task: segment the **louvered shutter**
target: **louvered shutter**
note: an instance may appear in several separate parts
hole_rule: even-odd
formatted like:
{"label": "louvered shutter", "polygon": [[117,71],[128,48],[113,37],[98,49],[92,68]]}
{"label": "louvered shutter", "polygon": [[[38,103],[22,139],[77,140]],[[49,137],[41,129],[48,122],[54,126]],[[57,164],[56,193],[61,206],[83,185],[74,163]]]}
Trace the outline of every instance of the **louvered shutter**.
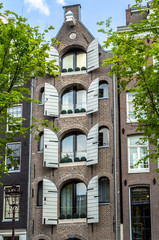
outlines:
{"label": "louvered shutter", "polygon": [[98,100],[99,84],[99,78],[98,78],[94,80],[93,81],[90,85],[88,89],[87,96],[87,114],[90,114],[98,111]]}
{"label": "louvered shutter", "polygon": [[42,219],[42,223],[45,224],[57,225],[57,189],[54,183],[51,181],[47,179],[43,179],[43,204]]}
{"label": "louvered shutter", "polygon": [[93,177],[90,181],[88,185],[87,194],[87,219],[88,223],[95,223],[99,222],[99,208],[98,191],[98,176],[94,176],[96,177]]}
{"label": "louvered shutter", "polygon": [[3,240],[3,236],[0,236],[0,240]]}
{"label": "louvered shutter", "polygon": [[45,167],[58,168],[58,140],[57,136],[52,130],[48,129],[44,129],[44,142],[43,159],[43,166]]}
{"label": "louvered shutter", "polygon": [[99,54],[98,39],[94,39],[90,44],[88,47],[87,52],[87,72],[93,71],[94,70],[98,68],[99,68]]}
{"label": "louvered shutter", "polygon": [[45,84],[45,93],[44,110],[44,115],[48,116],[57,117],[58,115],[58,93],[56,89],[53,85],[46,83]]}
{"label": "louvered shutter", "polygon": [[19,240],[26,240],[26,235],[19,235]]}
{"label": "louvered shutter", "polygon": [[87,165],[91,165],[99,163],[98,162],[98,124],[97,124],[91,128],[88,134],[87,141]]}
{"label": "louvered shutter", "polygon": [[46,59],[47,63],[48,62],[52,60],[56,60],[55,64],[58,65],[59,65],[59,55],[57,50],[52,46],[50,46],[50,50],[45,51],[49,54],[49,58]]}

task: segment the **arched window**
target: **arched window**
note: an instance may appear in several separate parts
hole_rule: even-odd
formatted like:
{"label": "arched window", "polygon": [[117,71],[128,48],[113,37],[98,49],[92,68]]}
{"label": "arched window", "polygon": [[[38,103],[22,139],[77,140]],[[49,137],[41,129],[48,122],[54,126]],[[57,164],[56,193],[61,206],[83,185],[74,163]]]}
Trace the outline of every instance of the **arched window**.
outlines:
{"label": "arched window", "polygon": [[40,104],[43,105],[44,103],[44,88],[41,88],[40,91],[40,97],[39,95]]}
{"label": "arched window", "polygon": [[61,146],[61,162],[75,162],[82,161],[86,160],[86,141],[86,134],[85,136],[82,132],[76,131],[77,132],[72,132],[68,134],[62,139]]}
{"label": "arched window", "polygon": [[106,177],[102,177],[100,178],[99,179],[99,203],[110,203],[110,188],[109,179]]}
{"label": "arched window", "polygon": [[108,98],[108,83],[104,81],[100,81],[99,84],[99,98]]}
{"label": "arched window", "polygon": [[60,193],[61,201],[61,205],[60,218],[68,218],[66,219],[73,218],[86,218],[86,187],[84,183],[80,182],[72,181],[74,182],[67,183],[61,190],[61,195]]}
{"label": "arched window", "polygon": [[62,60],[62,72],[64,68],[65,69],[69,71],[68,69],[72,69],[72,71],[76,71],[78,67],[80,69],[78,70],[83,70],[83,67],[87,68],[86,67],[86,54],[83,50],[79,49],[74,49],[67,52],[67,53],[63,55]]}
{"label": "arched window", "polygon": [[37,196],[37,206],[42,206],[43,190],[43,181],[39,181],[41,182],[38,182]]}
{"label": "arched window", "polygon": [[40,132],[39,135],[38,149],[38,151],[43,151],[44,143],[44,133],[42,132]]}
{"label": "arched window", "polygon": [[63,113],[64,110],[65,112],[66,113],[74,113],[85,112],[86,110],[86,90],[84,90],[81,86],[77,85],[79,86],[73,86],[69,88],[63,93],[62,98],[62,109],[61,113]]}
{"label": "arched window", "polygon": [[99,128],[99,137],[98,141],[100,148],[101,146],[105,147],[109,147],[109,129],[107,127],[103,126]]}

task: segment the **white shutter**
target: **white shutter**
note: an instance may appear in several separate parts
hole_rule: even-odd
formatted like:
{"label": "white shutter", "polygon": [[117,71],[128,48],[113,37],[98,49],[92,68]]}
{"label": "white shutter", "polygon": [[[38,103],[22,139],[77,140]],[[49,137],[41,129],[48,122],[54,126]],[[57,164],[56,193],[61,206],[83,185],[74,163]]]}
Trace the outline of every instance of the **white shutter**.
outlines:
{"label": "white shutter", "polygon": [[45,84],[45,93],[44,110],[44,115],[48,116],[57,117],[58,115],[58,101],[59,103],[58,98],[58,93],[56,89],[53,85],[46,83]]}
{"label": "white shutter", "polygon": [[26,235],[19,235],[19,240],[26,240]]}
{"label": "white shutter", "polygon": [[98,110],[98,99],[99,83],[99,78],[98,78],[94,80],[93,81],[90,85],[88,89],[87,96],[87,114],[92,114],[90,113],[97,112]]}
{"label": "white shutter", "polygon": [[98,68],[99,68],[99,54],[98,39],[94,39],[90,44],[88,47],[87,52],[87,72],[93,71],[94,70]]}
{"label": "white shutter", "polygon": [[59,65],[59,55],[57,50],[52,46],[50,46],[50,50],[45,51],[49,54],[49,58],[46,58],[47,63],[48,62],[52,60],[56,60],[55,65]]}
{"label": "white shutter", "polygon": [[98,124],[97,124],[91,128],[88,134],[87,141],[87,165],[91,165],[99,163],[98,162]]}
{"label": "white shutter", "polygon": [[43,179],[43,204],[42,219],[42,223],[45,224],[57,225],[57,189],[54,183],[51,181],[47,179]]}
{"label": "white shutter", "polygon": [[44,129],[44,142],[43,159],[43,166],[45,167],[58,168],[58,140],[57,136],[52,130],[48,129]]}
{"label": "white shutter", "polygon": [[0,240],[3,240],[3,236],[0,236]]}
{"label": "white shutter", "polygon": [[95,223],[99,222],[99,208],[98,191],[98,176],[94,176],[96,177],[93,177],[90,181],[88,185],[87,194],[87,217],[88,223]]}

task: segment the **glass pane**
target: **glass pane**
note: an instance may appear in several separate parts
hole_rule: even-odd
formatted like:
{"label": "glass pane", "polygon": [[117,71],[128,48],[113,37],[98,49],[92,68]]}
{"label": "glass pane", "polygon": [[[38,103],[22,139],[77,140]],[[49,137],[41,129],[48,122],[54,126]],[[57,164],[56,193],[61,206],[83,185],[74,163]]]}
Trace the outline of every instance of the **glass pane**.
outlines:
{"label": "glass pane", "polygon": [[12,106],[14,107],[8,109],[8,113],[12,115],[14,118],[18,118],[22,117],[22,106],[20,105],[16,106]]}
{"label": "glass pane", "polygon": [[99,131],[99,137],[98,142],[99,140],[99,146],[109,146],[109,129],[105,127],[103,129],[102,127]]}
{"label": "glass pane", "polygon": [[69,158],[73,159],[73,135],[66,137],[62,140],[62,158]]}
{"label": "glass pane", "polygon": [[143,203],[141,204],[145,203],[149,203],[150,199],[148,198],[150,197],[149,194],[149,188],[136,188],[131,190],[132,198],[132,204],[137,204],[141,203],[139,204]]}
{"label": "glass pane", "polygon": [[137,148],[133,147],[131,147],[130,150],[130,167],[131,169],[138,168],[138,165],[135,166],[135,165],[138,161],[138,159]]}
{"label": "glass pane", "polygon": [[[9,171],[10,170],[19,170],[20,168],[20,164],[21,148],[21,143],[16,143],[12,144],[7,144],[7,150],[10,151],[14,151],[12,152],[11,152],[7,158],[7,163]],[[13,164],[13,166],[10,165]]]}
{"label": "glass pane", "polygon": [[42,181],[38,183],[38,191],[37,202],[37,206],[42,206],[43,190],[43,182]]}
{"label": "glass pane", "polygon": [[86,214],[86,187],[84,183],[77,183],[76,186],[76,213],[80,214],[78,215],[85,214]]}
{"label": "glass pane", "polygon": [[73,70],[73,53],[70,53],[66,54],[63,58],[63,69],[66,68],[64,69],[72,68]]}
{"label": "glass pane", "polygon": [[39,149],[37,150],[42,151],[43,151],[44,143],[44,135],[43,133],[40,137],[39,142]]}
{"label": "glass pane", "polygon": [[107,83],[103,83],[99,85],[99,98],[108,98],[108,84]]}
{"label": "glass pane", "polygon": [[108,203],[110,202],[110,198],[109,183],[109,179],[105,177],[101,178],[99,180],[99,202],[102,203]]}
{"label": "glass pane", "polygon": [[83,108],[87,109],[86,108],[86,91],[84,90],[80,90],[76,92],[76,107],[74,107],[80,110]]}
{"label": "glass pane", "polygon": [[[12,203],[13,199],[12,200],[13,196],[7,195],[5,192],[5,202],[4,217],[6,219],[12,219],[13,216],[13,212],[12,208],[9,204],[9,202]],[[18,219],[19,217],[19,205],[18,203],[15,207],[15,219]],[[5,187],[5,191],[7,188],[8,190],[12,188],[10,187]],[[20,187],[18,186],[16,186],[18,191],[19,189],[20,191]]]}
{"label": "glass pane", "polygon": [[77,148],[76,157],[82,158],[80,157],[86,157],[87,143],[86,136],[82,134],[78,134],[80,135],[77,135]]}
{"label": "glass pane", "polygon": [[77,56],[77,62],[76,67],[82,68],[80,67],[86,67],[86,53],[77,53],[76,58]]}
{"label": "glass pane", "polygon": [[64,189],[61,190],[61,214],[64,214],[66,216],[67,214],[71,214],[71,218],[72,217],[73,209],[73,184],[71,183],[72,184],[68,184],[62,188]]}
{"label": "glass pane", "polygon": [[66,93],[62,96],[62,110],[64,110],[68,111],[70,108],[73,112],[74,107],[72,106],[74,106],[73,99],[73,89],[70,89],[72,90],[68,90],[70,91]]}

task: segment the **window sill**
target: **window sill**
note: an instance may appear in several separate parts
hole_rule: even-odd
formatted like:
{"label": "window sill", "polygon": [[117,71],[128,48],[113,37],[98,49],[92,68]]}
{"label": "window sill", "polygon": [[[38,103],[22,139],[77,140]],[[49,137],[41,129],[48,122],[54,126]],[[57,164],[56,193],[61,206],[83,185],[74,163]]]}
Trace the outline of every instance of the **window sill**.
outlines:
{"label": "window sill", "polygon": [[[6,219],[2,220],[2,222],[12,222],[14,220],[10,219]],[[16,222],[20,221],[18,220],[20,219],[15,219]]]}
{"label": "window sill", "polygon": [[44,103],[40,103],[39,106],[44,106]]}
{"label": "window sill", "polygon": [[110,203],[99,203],[99,206],[106,205],[110,205]]}
{"label": "window sill", "polygon": [[81,166],[86,165],[86,161],[82,161],[84,162],[76,162],[64,163],[60,163],[59,167],[70,167],[75,166],[73,167],[77,166]]}
{"label": "window sill", "polygon": [[86,218],[81,218],[83,219],[78,218],[80,219],[61,219],[63,220],[59,219],[58,223],[61,224],[65,224],[68,223],[66,224],[79,223],[86,223]]}
{"label": "window sill", "polygon": [[88,72],[85,70],[82,71],[75,71],[62,73],[61,71],[61,76],[73,75],[84,74]]}
{"label": "window sill", "polygon": [[99,101],[100,100],[108,99],[108,97],[99,97]]}
{"label": "window sill", "polygon": [[73,117],[75,117],[86,116],[86,112],[82,113],[78,113],[64,114],[60,114],[60,118]]}
{"label": "window sill", "polygon": [[39,154],[43,153],[43,151],[37,151],[38,155]]}
{"label": "window sill", "polygon": [[9,170],[8,173],[19,173],[21,171],[19,170]]}
{"label": "window sill", "polygon": [[139,169],[131,170],[129,169],[128,173],[133,174],[131,173],[136,173],[134,174],[139,173],[146,173],[150,172],[150,169]]}
{"label": "window sill", "polygon": [[107,146],[98,146],[99,149],[105,148],[109,148],[109,145],[105,145]]}

